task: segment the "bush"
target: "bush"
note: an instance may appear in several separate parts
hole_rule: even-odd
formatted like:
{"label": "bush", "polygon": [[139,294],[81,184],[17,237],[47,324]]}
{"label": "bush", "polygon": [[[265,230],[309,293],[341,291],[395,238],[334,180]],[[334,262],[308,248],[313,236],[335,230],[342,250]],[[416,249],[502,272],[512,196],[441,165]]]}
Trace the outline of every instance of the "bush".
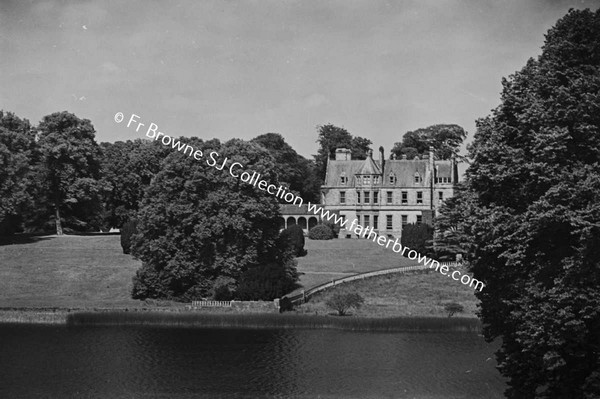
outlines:
{"label": "bush", "polygon": [[282,297],[292,291],[297,287],[298,275],[296,268],[296,262],[293,258],[285,262],[272,262],[250,268],[242,274],[235,296],[241,300],[271,300]]}
{"label": "bush", "polygon": [[426,224],[406,224],[402,230],[401,243],[403,247],[407,247],[418,252],[419,253],[425,255],[431,255],[432,251],[433,233],[433,228]]}
{"label": "bush", "polygon": [[137,224],[138,224],[137,220],[130,220],[123,225],[120,231],[121,237],[121,244],[124,254],[130,254],[131,245],[132,241],[132,236],[137,233]]}
{"label": "bush", "polygon": [[309,238],[313,240],[328,240],[334,238],[334,234],[332,230],[329,226],[322,224],[321,224],[314,226],[309,232]]}
{"label": "bush", "polygon": [[464,309],[463,305],[460,304],[455,302],[449,302],[451,303],[447,303],[444,307],[445,311],[448,312],[448,317],[452,317],[452,316],[457,313],[461,313],[465,310]]}
{"label": "bush", "polygon": [[308,252],[304,249],[305,241],[304,232],[302,228],[298,225],[292,225],[280,233],[280,238],[284,245],[288,245],[291,249],[294,256],[299,257],[305,256]]}
{"label": "bush", "polygon": [[336,293],[326,301],[326,305],[334,310],[336,310],[340,316],[345,315],[347,311],[351,308],[359,309],[362,304],[364,303],[364,299],[359,294],[355,293]]}

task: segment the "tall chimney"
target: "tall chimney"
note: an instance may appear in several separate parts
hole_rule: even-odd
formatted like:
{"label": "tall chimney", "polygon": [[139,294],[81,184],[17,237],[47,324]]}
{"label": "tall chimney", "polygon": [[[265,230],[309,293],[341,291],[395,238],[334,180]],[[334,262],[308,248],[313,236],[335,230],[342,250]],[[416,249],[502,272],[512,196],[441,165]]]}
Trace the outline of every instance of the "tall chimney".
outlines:
{"label": "tall chimney", "polygon": [[380,159],[380,164],[382,175],[384,172],[385,159],[384,156],[384,150],[383,146],[381,146],[379,147]]}

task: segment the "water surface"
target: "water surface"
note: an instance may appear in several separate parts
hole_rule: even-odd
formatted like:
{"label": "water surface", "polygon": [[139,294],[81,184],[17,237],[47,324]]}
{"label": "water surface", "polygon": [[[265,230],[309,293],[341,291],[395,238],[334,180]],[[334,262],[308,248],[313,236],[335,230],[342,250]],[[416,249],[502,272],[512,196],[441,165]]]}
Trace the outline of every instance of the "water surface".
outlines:
{"label": "water surface", "polygon": [[0,398],[226,398],[281,397],[334,398],[501,398],[505,385],[494,367],[493,352],[497,346],[486,344],[479,335],[468,333],[364,333],[330,330],[275,329],[269,330],[247,329],[203,329],[191,328],[78,326],[0,325]]}

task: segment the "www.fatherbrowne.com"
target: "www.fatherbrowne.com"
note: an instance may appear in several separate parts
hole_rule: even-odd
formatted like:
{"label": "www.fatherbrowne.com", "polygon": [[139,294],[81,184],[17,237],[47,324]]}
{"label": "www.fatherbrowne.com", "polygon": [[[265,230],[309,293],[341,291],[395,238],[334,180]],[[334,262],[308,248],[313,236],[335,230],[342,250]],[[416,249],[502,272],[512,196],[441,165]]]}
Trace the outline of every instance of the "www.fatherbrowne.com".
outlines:
{"label": "www.fatherbrowne.com", "polygon": [[[307,206],[309,211],[318,216],[341,227],[354,232],[357,236],[372,240],[381,246],[388,248],[392,246],[393,251],[432,268],[444,275],[481,291],[485,287],[482,282],[456,270],[448,274],[450,270],[448,265],[442,265],[437,261],[420,254],[416,251],[402,245],[398,240],[379,235],[372,227],[364,227],[358,224],[355,218],[347,228],[348,220],[342,216],[324,209],[316,204],[308,202]],[[230,162],[228,169],[230,175],[263,191],[282,199],[287,202],[301,207],[304,203],[302,198],[288,191],[282,186],[276,186],[260,179],[261,175],[255,171],[248,171],[240,162]],[[156,123],[149,123],[145,136],[156,141],[160,140],[163,145],[169,146],[199,161],[204,158],[204,153],[199,149],[195,150],[193,147],[159,131]],[[220,171],[224,169],[230,160],[226,157],[223,161],[219,160],[220,156],[216,151],[210,151],[206,164]],[[146,124],[139,122],[140,116],[132,114],[127,124],[128,128],[137,124],[136,132]],[[124,119],[124,115],[119,111],[113,119],[120,124]]]}

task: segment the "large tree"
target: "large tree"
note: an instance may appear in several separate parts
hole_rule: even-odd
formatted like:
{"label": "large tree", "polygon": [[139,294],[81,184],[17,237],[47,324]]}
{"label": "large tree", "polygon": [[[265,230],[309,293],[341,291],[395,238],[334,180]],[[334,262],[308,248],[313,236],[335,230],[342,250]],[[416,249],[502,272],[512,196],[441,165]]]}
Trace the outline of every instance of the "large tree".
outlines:
{"label": "large tree", "polygon": [[20,228],[23,213],[31,204],[30,181],[33,163],[35,159],[35,135],[28,120],[22,120],[12,113],[0,111],[0,234],[12,233]]}
{"label": "large tree", "polygon": [[352,150],[352,159],[365,159],[372,143],[369,139],[364,138],[357,136],[352,136],[346,129],[330,124],[326,124],[318,127],[319,134],[317,142],[320,146],[317,155],[314,155],[318,174],[322,182],[324,180],[327,166],[327,160],[334,157],[336,148],[346,148]]}
{"label": "large tree", "polygon": [[428,153],[430,146],[434,148],[436,155],[439,159],[450,159],[453,153],[457,152],[460,146],[467,135],[465,130],[460,126],[453,124],[436,124],[428,127],[406,132],[403,137],[402,142],[396,142],[390,153],[395,154],[399,159],[402,155],[406,155],[408,159],[412,159],[417,155],[422,155]]}
{"label": "large tree", "polygon": [[[152,181],[138,213],[138,234],[133,237],[132,253],[144,263],[134,279],[133,298],[165,298],[185,301],[210,296],[223,284],[234,290],[241,278],[250,269],[275,264],[287,272],[279,274],[295,277],[294,266],[286,244],[281,250],[278,246],[278,230],[279,204],[274,196],[230,175],[228,168],[233,162],[239,162],[247,169],[260,173],[262,179],[273,184],[278,184],[272,159],[262,146],[235,139],[219,146],[217,142],[206,143],[196,139],[187,140],[181,137],[196,149],[201,149],[206,156],[201,160],[196,160],[174,150],[163,162],[161,170]],[[218,166],[228,157],[227,166],[222,170],[207,165],[204,159],[210,159],[210,151],[218,151]]]}
{"label": "large tree", "polygon": [[275,170],[281,183],[289,187],[290,191],[297,193],[306,201],[319,202],[320,184],[316,172],[314,161],[306,159],[297,153],[284,139],[280,134],[274,133],[266,133],[251,140],[261,145],[266,148],[273,158]]}
{"label": "large tree", "polygon": [[57,235],[63,235],[63,226],[79,230],[99,229],[101,222],[101,199],[105,188],[99,183],[101,151],[95,140],[95,130],[89,120],[79,118],[73,114],[64,111],[45,116],[38,126],[39,138],[38,143],[41,154],[39,173],[36,179],[39,186],[37,221],[33,224],[44,224],[49,218],[53,219]]}
{"label": "large tree", "polygon": [[104,198],[104,217],[103,224],[107,227],[120,227],[127,221],[135,216],[144,194],[152,179],[159,172],[162,159],[172,150],[158,142],[138,139],[132,141],[109,143],[100,143],[103,151],[102,166],[102,180],[108,190]]}
{"label": "large tree", "polygon": [[[523,69],[503,81],[502,102],[489,117],[479,120],[474,142],[470,149],[473,162],[467,173],[466,191],[460,193],[456,201],[446,203],[440,212],[447,215],[446,227],[455,225],[461,233],[448,235],[460,238],[474,276],[485,283],[485,289],[477,294],[481,301],[481,314],[486,340],[501,338],[501,347],[497,354],[500,372],[508,378],[510,388],[506,391],[509,398],[600,398],[600,95],[600,12],[570,10],[547,34],[542,53],[537,59],[530,59]],[[445,236],[440,228],[439,237]]]}

